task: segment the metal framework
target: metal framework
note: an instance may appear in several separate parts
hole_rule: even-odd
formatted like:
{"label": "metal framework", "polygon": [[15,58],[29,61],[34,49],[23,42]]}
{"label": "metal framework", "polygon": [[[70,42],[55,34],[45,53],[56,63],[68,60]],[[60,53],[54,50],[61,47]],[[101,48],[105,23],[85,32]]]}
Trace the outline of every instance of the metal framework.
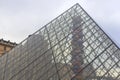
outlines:
{"label": "metal framework", "polygon": [[109,37],[97,24],[85,11],[79,4],[75,4],[75,5],[47,24],[40,29],[36,32],[27,38],[7,54],[3,55],[0,59],[0,80],[120,80],[120,50],[119,48]]}

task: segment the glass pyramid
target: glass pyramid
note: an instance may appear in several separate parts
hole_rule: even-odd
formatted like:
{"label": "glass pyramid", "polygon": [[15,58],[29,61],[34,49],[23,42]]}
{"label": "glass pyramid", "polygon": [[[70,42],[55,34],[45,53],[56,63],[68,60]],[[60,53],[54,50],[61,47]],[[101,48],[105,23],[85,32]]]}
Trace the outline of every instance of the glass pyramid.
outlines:
{"label": "glass pyramid", "polygon": [[36,32],[28,37],[17,46],[8,53],[0,57],[0,80],[120,80],[120,50],[119,48],[109,37],[96,23],[85,11],[79,4],[75,4],[75,5],[53,20],[44,26]]}

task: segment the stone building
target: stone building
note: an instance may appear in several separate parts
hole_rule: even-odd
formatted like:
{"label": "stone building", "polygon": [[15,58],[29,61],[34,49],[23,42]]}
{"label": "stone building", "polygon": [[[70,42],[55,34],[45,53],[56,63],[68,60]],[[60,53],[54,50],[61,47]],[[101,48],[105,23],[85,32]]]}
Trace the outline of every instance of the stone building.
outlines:
{"label": "stone building", "polygon": [[12,48],[16,46],[17,44],[12,42],[1,39],[0,40],[0,56],[1,56],[12,49]]}

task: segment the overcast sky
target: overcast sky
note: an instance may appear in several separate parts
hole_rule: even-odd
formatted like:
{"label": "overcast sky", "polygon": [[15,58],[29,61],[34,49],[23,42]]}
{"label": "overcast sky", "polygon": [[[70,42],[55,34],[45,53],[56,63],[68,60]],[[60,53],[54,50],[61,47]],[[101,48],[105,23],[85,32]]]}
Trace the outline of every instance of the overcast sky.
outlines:
{"label": "overcast sky", "polygon": [[44,25],[56,17],[69,8],[76,3],[79,3],[87,12],[99,25],[115,42],[120,44],[120,0],[0,0],[0,38],[4,38],[6,40],[10,40],[18,43],[25,39],[28,35],[33,33],[43,26]]}

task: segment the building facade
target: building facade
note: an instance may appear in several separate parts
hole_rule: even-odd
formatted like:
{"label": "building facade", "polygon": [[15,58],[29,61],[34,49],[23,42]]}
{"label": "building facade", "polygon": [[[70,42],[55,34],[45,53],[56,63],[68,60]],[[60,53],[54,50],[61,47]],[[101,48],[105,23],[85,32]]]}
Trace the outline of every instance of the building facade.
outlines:
{"label": "building facade", "polygon": [[8,52],[18,44],[8,41],[6,41],[2,39],[0,39],[0,56],[1,56],[6,53]]}

